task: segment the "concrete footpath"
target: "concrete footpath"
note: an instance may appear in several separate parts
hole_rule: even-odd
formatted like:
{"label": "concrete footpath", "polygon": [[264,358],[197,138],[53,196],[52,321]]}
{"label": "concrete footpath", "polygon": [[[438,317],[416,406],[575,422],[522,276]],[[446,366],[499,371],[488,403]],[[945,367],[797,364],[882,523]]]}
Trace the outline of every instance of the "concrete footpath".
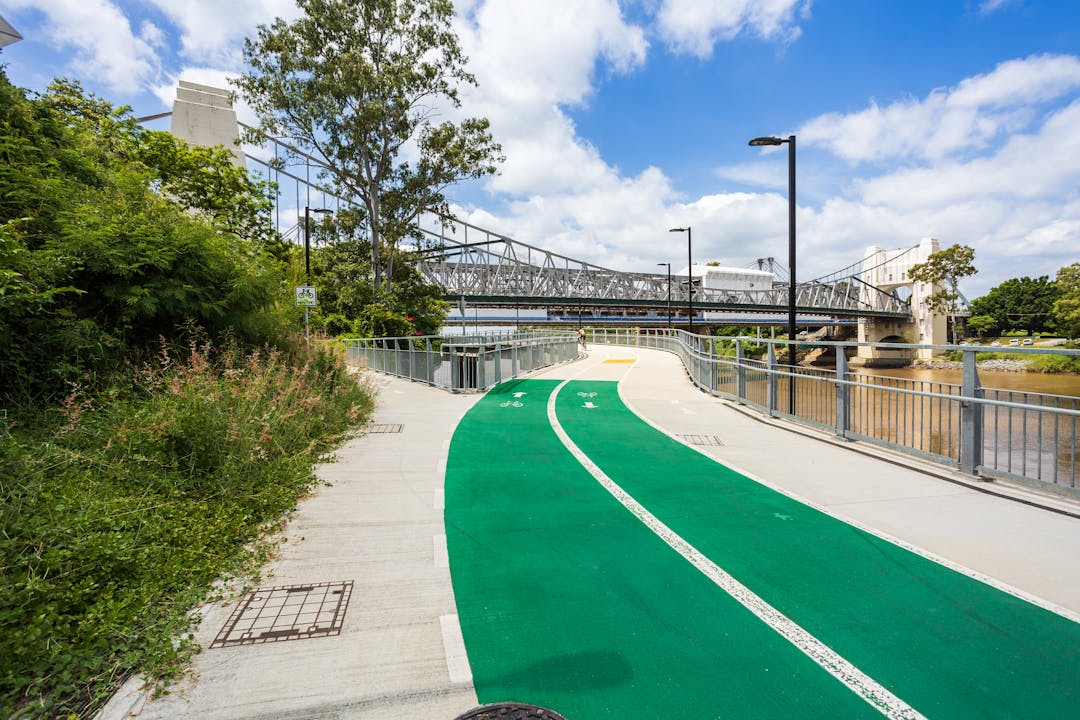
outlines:
{"label": "concrete footpath", "polygon": [[[353,581],[353,590],[339,635],[207,649],[230,617],[236,602],[207,606],[197,636],[204,649],[194,660],[191,676],[160,698],[146,698],[133,680],[99,716],[104,720],[119,718],[453,718],[477,705],[457,623],[443,528],[443,479],[450,440],[457,423],[480,396],[454,394],[394,378],[370,375],[380,394],[373,425],[402,425],[400,432],[372,432],[353,439],[337,455],[337,462],[319,467],[320,476],[329,482],[302,503],[289,524],[281,550],[263,586]],[[794,432],[693,388],[676,356],[651,349],[591,347],[583,359],[531,375],[535,378],[619,379],[624,400],[644,418],[673,435],[711,435],[720,443],[698,448],[760,482],[807,500],[837,516],[888,535],[1042,599],[1076,617],[1080,612],[1080,520],[1024,503],[1044,503],[1080,515],[1080,503],[1019,489],[1015,492],[1024,502],[1001,498],[957,482],[963,478],[935,466],[934,475],[896,462],[896,455],[852,452],[853,446],[810,431]],[[609,359],[636,361],[611,365]]]}

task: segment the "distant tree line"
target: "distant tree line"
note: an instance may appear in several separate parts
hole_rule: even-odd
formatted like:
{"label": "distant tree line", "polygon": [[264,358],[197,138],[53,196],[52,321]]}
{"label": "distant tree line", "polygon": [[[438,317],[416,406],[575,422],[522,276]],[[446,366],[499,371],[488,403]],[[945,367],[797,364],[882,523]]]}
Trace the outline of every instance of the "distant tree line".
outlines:
{"label": "distant tree line", "polygon": [[[970,303],[971,314],[966,323],[967,330],[979,336],[1002,335],[1013,333],[1035,334],[1056,333],[1072,338],[1080,337],[1080,262],[1059,269],[1056,279],[1052,281],[1046,275],[1035,279],[1025,277],[1009,279]],[[958,326],[957,319],[960,308],[959,280],[977,273],[974,261],[975,250],[969,246],[957,244],[930,255],[926,261],[912,266],[908,271],[908,277],[917,282],[927,283],[937,288],[924,302],[930,311],[947,314],[954,334]]]}
{"label": "distant tree line", "polygon": [[967,322],[968,329],[978,336],[1001,335],[1021,332],[1027,334],[1055,333],[1074,338],[1080,336],[1080,262],[1059,269],[1055,281],[1046,276],[1036,278],[1024,277],[1010,279],[993,288],[985,295],[971,302],[971,316]]}

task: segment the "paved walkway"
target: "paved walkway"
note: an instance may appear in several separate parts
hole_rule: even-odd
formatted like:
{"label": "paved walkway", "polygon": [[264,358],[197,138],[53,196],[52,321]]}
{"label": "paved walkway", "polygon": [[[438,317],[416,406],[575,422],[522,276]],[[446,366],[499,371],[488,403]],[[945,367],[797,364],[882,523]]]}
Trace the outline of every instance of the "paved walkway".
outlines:
{"label": "paved walkway", "polygon": [[[163,698],[147,700],[134,693],[117,696],[102,717],[181,718],[452,718],[477,704],[460,639],[446,553],[442,485],[450,439],[458,422],[479,396],[455,395],[406,381],[377,376],[381,396],[373,423],[401,423],[401,433],[373,433],[355,439],[338,453],[338,462],[320,468],[320,475],[331,483],[303,502],[288,527],[285,542],[264,586],[352,580],[354,587],[340,636],[205,650],[195,659],[192,676]],[[1041,598],[1072,613],[1080,613],[1080,520],[986,494],[851,450],[814,433],[794,433],[761,420],[692,388],[676,356],[658,351],[593,346],[587,358],[533,375],[537,378],[620,379],[624,400],[645,418],[673,434],[715,435],[723,445],[701,448],[739,471],[825,508],[833,514],[873,528]],[[229,616],[232,605],[206,607],[198,639],[207,648]],[[636,364],[604,363],[604,359],[634,359]]]}

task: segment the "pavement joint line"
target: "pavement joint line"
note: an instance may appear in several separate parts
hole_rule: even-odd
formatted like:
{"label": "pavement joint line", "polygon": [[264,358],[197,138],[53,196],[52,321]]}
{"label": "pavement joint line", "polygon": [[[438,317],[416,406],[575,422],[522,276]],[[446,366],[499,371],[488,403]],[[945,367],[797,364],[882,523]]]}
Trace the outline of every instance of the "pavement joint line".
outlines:
{"label": "pavement joint line", "polygon": [[445,658],[451,685],[471,685],[473,680],[458,615],[454,614],[446,614],[439,617],[441,633],[443,641]]}
{"label": "pavement joint line", "polygon": [[572,381],[566,379],[553,389],[548,399],[547,412],[550,425],[562,443],[575,458],[611,495],[661,539],[730,596],[887,718],[926,720],[923,715],[757,595],[676,533],[643,506],[597,466],[572,440],[559,421],[555,409],[556,399],[561,389]]}
{"label": "pavement joint line", "polygon": [[652,421],[636,408],[625,396],[620,382],[616,387],[621,401],[642,421],[672,439],[722,466],[730,469],[770,489],[853,527],[966,576],[1046,610],[1076,622],[1080,623],[1080,614],[1058,604],[920,547],[835,511],[828,506],[816,502],[779,486],[727,460],[721,460],[707,452],[704,448],[691,445],[678,436]]}
{"label": "pavement joint line", "polygon": [[449,569],[449,558],[447,540],[446,534],[438,534],[433,536],[433,561],[434,567]]}

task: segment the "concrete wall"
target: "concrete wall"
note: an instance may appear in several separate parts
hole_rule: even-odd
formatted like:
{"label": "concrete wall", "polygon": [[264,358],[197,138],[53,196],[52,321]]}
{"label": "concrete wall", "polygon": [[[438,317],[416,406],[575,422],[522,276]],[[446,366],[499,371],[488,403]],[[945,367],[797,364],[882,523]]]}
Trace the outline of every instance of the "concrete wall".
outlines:
{"label": "concrete wall", "polygon": [[228,90],[226,90],[180,80],[172,114],[171,134],[194,146],[209,147],[221,145],[233,152],[235,165],[246,167],[245,156],[237,143],[239,138],[239,128]]}

